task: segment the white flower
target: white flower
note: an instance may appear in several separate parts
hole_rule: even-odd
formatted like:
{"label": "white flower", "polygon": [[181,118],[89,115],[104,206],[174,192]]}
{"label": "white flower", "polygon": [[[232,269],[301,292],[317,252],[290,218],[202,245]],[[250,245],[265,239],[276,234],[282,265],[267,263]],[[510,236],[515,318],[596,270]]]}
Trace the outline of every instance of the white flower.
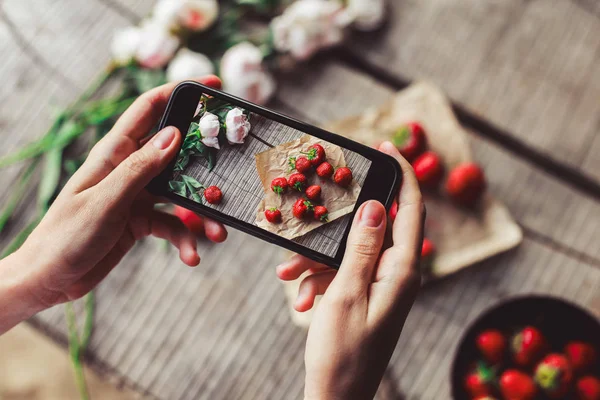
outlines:
{"label": "white flower", "polygon": [[358,29],[364,31],[370,31],[378,29],[383,23],[385,19],[386,0],[348,0],[348,7],[347,9],[353,21],[353,25]]}
{"label": "white flower", "polygon": [[153,13],[153,18],[158,22],[170,28],[177,28],[181,26],[194,31],[203,31],[210,27],[216,20],[218,16],[219,8],[217,0],[161,0],[156,3]]}
{"label": "white flower", "polygon": [[275,81],[268,71],[266,71],[262,63],[263,59],[263,55],[259,48],[247,42],[243,42],[232,47],[226,51],[222,58],[220,71],[223,82],[224,90],[236,96],[241,97],[255,103],[261,104],[265,104],[273,94],[275,89]]}
{"label": "white flower", "polygon": [[209,147],[213,147],[219,149],[218,135],[220,128],[220,123],[218,118],[216,115],[206,111],[199,121],[199,128],[202,138],[202,143]]}
{"label": "white flower", "polygon": [[335,45],[341,42],[344,36],[344,29],[351,21],[350,16],[344,9],[340,2],[333,0],[298,0],[287,8],[282,15],[273,19],[271,25],[275,47],[278,51],[291,53],[294,58],[304,60],[311,56],[320,49]]}
{"label": "white flower", "polygon": [[214,68],[212,63],[208,57],[203,54],[194,52],[185,48],[181,48],[167,67],[166,74],[168,81],[177,81],[200,77],[214,73]]}
{"label": "white flower", "polygon": [[226,118],[226,135],[227,139],[230,144],[242,144],[247,136],[251,128],[251,126],[246,116],[240,108],[234,108],[227,113]]}
{"label": "white flower", "polygon": [[152,21],[146,21],[140,28],[140,40],[135,54],[135,58],[142,67],[147,68],[162,68],[171,60],[180,44],[179,38],[172,34],[163,26]]}
{"label": "white flower", "polygon": [[111,51],[113,59],[115,62],[121,65],[126,65],[133,59],[141,40],[141,30],[137,27],[128,27],[119,31],[114,35],[111,46]]}

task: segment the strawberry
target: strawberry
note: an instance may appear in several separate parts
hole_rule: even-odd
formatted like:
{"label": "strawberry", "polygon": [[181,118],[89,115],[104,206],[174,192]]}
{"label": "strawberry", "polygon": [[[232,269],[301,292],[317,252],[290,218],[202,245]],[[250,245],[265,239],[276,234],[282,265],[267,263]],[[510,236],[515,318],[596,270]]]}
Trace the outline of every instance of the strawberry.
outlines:
{"label": "strawberry", "polygon": [[435,247],[432,241],[427,238],[424,238],[423,240],[421,252],[421,257],[422,259],[426,259],[432,257],[435,252]]}
{"label": "strawberry", "polygon": [[394,200],[391,207],[390,208],[389,215],[392,222],[394,222],[396,218],[398,210],[398,204],[396,200]]}
{"label": "strawberry", "polygon": [[434,151],[427,151],[415,159],[413,163],[413,168],[419,184],[424,188],[433,188],[439,184],[443,176],[444,170],[442,162],[439,156]]}
{"label": "strawberry", "polygon": [[535,384],[529,375],[514,369],[507,369],[502,375],[500,379],[500,389],[504,398],[512,400],[531,400],[535,398],[537,391]]}
{"label": "strawberry", "polygon": [[296,169],[299,173],[303,173],[303,174],[307,173],[311,170],[312,166],[311,162],[305,157],[301,156],[296,158],[291,156],[288,162],[288,163],[291,169],[292,170]]}
{"label": "strawberry", "polygon": [[489,395],[492,393],[495,376],[494,371],[486,366],[484,363],[480,362],[473,371],[466,376],[464,382],[465,388],[472,397],[484,396]]}
{"label": "strawberry", "polygon": [[588,343],[577,341],[570,341],[565,347],[564,352],[570,363],[573,370],[577,373],[584,372],[594,364],[595,364],[597,356],[596,351],[592,345]]}
{"label": "strawberry", "polygon": [[282,215],[280,211],[275,207],[273,207],[266,210],[265,211],[265,216],[268,222],[273,223],[277,223],[281,222],[282,218]]}
{"label": "strawberry", "polygon": [[353,178],[352,177],[352,171],[347,167],[341,167],[336,170],[333,178],[335,183],[339,185],[339,186],[346,187],[350,186],[351,183]]}
{"label": "strawberry", "polygon": [[573,380],[573,373],[569,361],[564,355],[558,354],[549,354],[538,364],[535,370],[535,380],[539,387],[545,392],[547,396],[553,399],[559,399],[565,396],[569,390],[571,384]]}
{"label": "strawberry", "polygon": [[600,381],[598,378],[591,376],[584,376],[578,380],[575,387],[575,391],[577,395],[577,400],[600,400]]}
{"label": "strawberry", "polygon": [[307,183],[307,180],[305,175],[301,173],[293,173],[289,178],[288,182],[290,187],[300,192],[304,191],[305,188]]}
{"label": "strawberry", "polygon": [[546,341],[540,331],[534,327],[528,325],[515,335],[512,339],[512,352],[515,363],[521,366],[525,367],[530,365],[537,361],[543,354],[546,348]]}
{"label": "strawberry", "polygon": [[485,396],[479,396],[474,399],[475,400],[499,400],[494,397],[487,395],[483,395]]}
{"label": "strawberry", "polygon": [[321,194],[321,187],[317,185],[312,185],[307,188],[305,193],[307,198],[312,201],[316,201],[320,198]]}
{"label": "strawberry", "polygon": [[283,177],[279,177],[274,179],[273,179],[271,183],[271,190],[277,194],[279,195],[284,194],[288,187],[288,181]]}
{"label": "strawberry", "polygon": [[329,163],[325,161],[317,167],[316,172],[319,177],[324,178],[330,178],[333,174],[334,170],[330,163]]}
{"label": "strawberry", "polygon": [[502,361],[506,347],[506,340],[502,333],[494,329],[490,329],[479,334],[476,339],[476,343],[477,347],[487,361],[493,364],[497,364]]}
{"label": "strawberry", "polygon": [[202,218],[192,211],[179,206],[175,206],[174,213],[190,231],[197,235],[204,234],[204,223]]}
{"label": "strawberry", "polygon": [[422,126],[416,122],[410,122],[399,129],[394,135],[392,139],[393,144],[397,147],[402,156],[411,161],[424,152],[427,146],[426,143],[426,137]]}
{"label": "strawberry", "polygon": [[315,219],[324,222],[329,222],[328,217],[328,211],[326,207],[318,205],[320,206],[314,206],[314,215]]}
{"label": "strawberry", "polygon": [[319,165],[323,162],[325,161],[326,157],[325,151],[323,147],[319,144],[313,144],[308,148],[308,152],[302,154],[308,155],[307,156],[311,163],[315,167]]}
{"label": "strawberry", "polygon": [[223,195],[220,189],[216,186],[211,186],[207,188],[206,188],[204,192],[204,196],[207,202],[211,204],[218,204],[222,201]]}
{"label": "strawberry", "polygon": [[481,197],[486,188],[486,182],[483,170],[476,163],[463,163],[454,168],[450,173],[446,185],[446,191],[451,199],[460,205],[473,206]]}
{"label": "strawberry", "polygon": [[313,210],[313,206],[311,202],[305,199],[301,198],[300,198],[293,204],[292,211],[294,216],[299,219],[302,219],[307,216],[308,213]]}

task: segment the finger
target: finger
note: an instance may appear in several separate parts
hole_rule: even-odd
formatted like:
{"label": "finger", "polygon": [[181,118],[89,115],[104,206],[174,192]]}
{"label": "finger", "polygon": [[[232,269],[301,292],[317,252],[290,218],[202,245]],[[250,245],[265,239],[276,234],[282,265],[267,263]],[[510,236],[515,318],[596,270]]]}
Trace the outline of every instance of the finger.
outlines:
{"label": "finger", "polygon": [[[170,83],[151,90],[143,94],[128,108],[108,134],[94,146],[85,162],[68,182],[67,187],[76,193],[85,190],[101,181],[132,153],[138,150],[143,139],[157,123],[164,112],[170,96],[177,83]],[[208,76],[197,80],[205,85],[217,88],[221,88],[221,81],[216,76]]]}
{"label": "finger", "polygon": [[206,237],[211,241],[216,243],[220,243],[225,241],[228,235],[226,228],[220,223],[213,220],[209,218],[203,217],[204,223],[204,229]]}
{"label": "finger", "polygon": [[150,214],[150,234],[156,237],[168,240],[172,244],[178,249],[181,261],[190,266],[197,266],[200,261],[200,257],[197,251],[197,238],[177,217],[167,213],[153,210]]}
{"label": "finger", "polygon": [[181,138],[178,130],[173,127],[167,127],[162,130],[140,149],[131,154],[104,179],[95,186],[105,196],[111,205],[123,205],[128,206],[153,178],[163,171],[178,151]]}
{"label": "finger", "polygon": [[334,279],[338,271],[329,269],[330,270],[310,275],[303,280],[300,285],[298,296],[294,304],[294,308],[296,311],[303,312],[310,310],[314,304],[316,296],[324,294]]}
{"label": "finger", "polygon": [[393,227],[393,239],[394,245],[413,253],[417,257],[420,253],[423,233],[424,211],[424,205],[421,192],[412,167],[400,154],[394,145],[389,142],[385,142],[380,146],[379,150],[395,158],[401,165],[403,172],[403,180],[401,189],[398,198],[398,212]]}
{"label": "finger", "polygon": [[374,200],[370,200],[361,205],[356,214],[348,237],[345,254],[337,277],[334,282],[336,288],[340,293],[357,294],[366,294],[373,279],[375,266],[379,257],[385,234],[386,224],[386,211],[382,204]]}
{"label": "finger", "polygon": [[[180,82],[172,82],[153,89],[141,95],[125,112],[118,120],[108,136],[127,136],[138,141],[147,135],[152,128],[156,125],[163,114],[173,90]],[[218,77],[210,75],[199,79],[197,81],[211,87],[217,88],[221,88],[221,82]]]}
{"label": "finger", "polygon": [[289,259],[276,267],[276,272],[279,279],[286,281],[291,281],[299,278],[304,273],[311,270],[314,272],[318,272],[330,269],[330,268],[313,260],[298,254],[296,254]]}

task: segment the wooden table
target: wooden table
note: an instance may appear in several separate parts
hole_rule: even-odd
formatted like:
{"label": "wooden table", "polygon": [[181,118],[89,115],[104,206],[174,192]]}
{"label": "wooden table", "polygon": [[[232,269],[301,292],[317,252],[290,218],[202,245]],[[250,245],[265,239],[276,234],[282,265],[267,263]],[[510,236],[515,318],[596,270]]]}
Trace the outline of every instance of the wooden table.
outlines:
{"label": "wooden table", "polygon": [[[600,9],[596,0],[508,0],[504,1],[390,0],[390,24],[383,32],[352,37],[347,46],[280,77],[280,87],[272,107],[318,125],[360,112],[364,107],[381,103],[412,80],[427,79],[442,87],[452,99],[460,119],[469,132],[476,159],[484,165],[492,192],[509,207],[526,233],[522,246],[425,288],[414,305],[380,391],[378,398],[449,399],[449,368],[456,345],[466,325],[484,309],[502,299],[526,293],[545,293],[575,301],[600,317]],[[231,230],[228,242],[217,246],[202,245],[202,266],[189,270],[150,239],[137,247],[97,290],[96,326],[89,353],[90,364],[154,399],[302,399],[305,332],[291,324],[283,291],[272,269],[281,259],[280,249]],[[3,155],[43,133],[51,121],[52,105],[63,106],[76,97],[109,60],[108,43],[115,29],[137,21],[150,9],[152,2],[140,0],[6,0],[0,4],[0,74],[2,78],[0,120]],[[59,306],[35,317],[31,322],[65,344],[65,320]],[[26,222],[33,208],[24,204],[21,217],[2,238],[1,246]],[[1,181],[8,188],[19,172],[18,167],[3,171]],[[0,204],[5,200],[8,190],[0,192]]]}

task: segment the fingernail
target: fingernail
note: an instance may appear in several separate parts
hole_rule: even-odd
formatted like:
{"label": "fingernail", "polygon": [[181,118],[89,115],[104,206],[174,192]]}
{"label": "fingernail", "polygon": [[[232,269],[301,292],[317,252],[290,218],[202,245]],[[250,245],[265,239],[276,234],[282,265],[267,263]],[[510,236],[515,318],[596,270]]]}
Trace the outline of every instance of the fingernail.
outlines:
{"label": "fingernail", "polygon": [[372,227],[376,227],[380,226],[385,216],[385,211],[383,207],[379,203],[375,201],[368,201],[363,207],[360,218],[360,222],[361,222],[363,226]]}
{"label": "fingernail", "polygon": [[153,145],[160,150],[167,149],[171,144],[175,138],[176,133],[176,129],[173,127],[167,127],[157,133],[153,140]]}

